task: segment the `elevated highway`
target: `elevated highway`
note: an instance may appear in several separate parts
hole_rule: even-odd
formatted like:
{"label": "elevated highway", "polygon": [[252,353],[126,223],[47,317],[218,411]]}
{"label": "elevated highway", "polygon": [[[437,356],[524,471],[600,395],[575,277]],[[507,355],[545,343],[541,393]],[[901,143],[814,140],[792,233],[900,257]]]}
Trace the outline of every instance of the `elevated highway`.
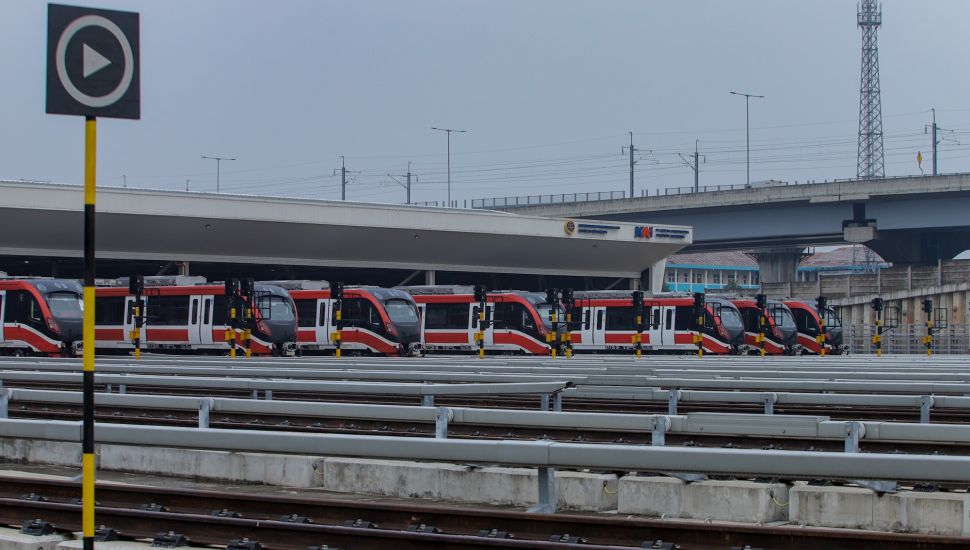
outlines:
{"label": "elevated highway", "polygon": [[951,258],[970,247],[970,173],[940,176],[910,177],[757,187],[733,190],[509,208],[516,213],[542,216],[575,217],[636,223],[651,222],[694,226],[694,241],[687,251],[738,249],[769,249],[768,258],[788,254],[788,260],[795,262],[801,248],[810,245],[827,245],[847,242],[864,243],[887,260],[897,264],[923,264]]}

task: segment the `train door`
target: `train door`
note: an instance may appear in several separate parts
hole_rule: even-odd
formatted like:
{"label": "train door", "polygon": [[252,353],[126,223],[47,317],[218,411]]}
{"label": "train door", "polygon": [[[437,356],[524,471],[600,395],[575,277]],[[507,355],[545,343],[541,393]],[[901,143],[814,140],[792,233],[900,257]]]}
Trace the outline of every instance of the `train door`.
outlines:
{"label": "train door", "polygon": [[0,290],[0,342],[4,342],[4,334],[5,312],[5,291]]}
{"label": "train door", "polygon": [[[122,341],[130,341],[131,332],[134,330],[135,322],[134,310],[135,300],[134,296],[126,296],[124,299],[124,307],[123,330]],[[143,333],[140,337],[144,340],[147,335]],[[147,303],[147,299],[143,297],[143,302]]]}
{"label": "train door", "polygon": [[416,303],[417,308],[419,317],[420,341],[422,344],[426,344],[425,332],[427,315],[426,317],[426,304],[422,303]]}
{"label": "train door", "polygon": [[658,342],[665,347],[669,347],[675,345],[675,318],[676,308],[673,306],[663,306],[658,308],[661,323],[659,328],[660,336]]}
{"label": "train door", "polygon": [[194,295],[190,297],[188,328],[188,340],[190,344],[210,344],[213,342],[212,333],[212,312],[213,300],[212,296],[204,296]]}
{"label": "train door", "polygon": [[649,349],[661,347],[663,343],[663,307],[656,305],[644,309],[646,318],[644,320],[646,332],[649,336]]}
{"label": "train door", "polygon": [[327,299],[317,299],[316,316],[316,321],[314,322],[315,332],[315,343],[318,345],[330,343],[330,334],[332,331],[330,317],[327,315],[328,305],[332,302]]}
{"label": "train door", "polygon": [[606,321],[605,323],[606,311],[606,307],[592,307],[590,316],[591,320],[591,343],[598,349],[602,349],[605,345]]}
{"label": "train door", "polygon": [[[573,333],[578,335],[578,342],[576,345],[576,349],[583,349],[593,346],[593,308],[586,306],[580,306],[576,308],[578,317],[573,319],[579,323],[573,330]],[[576,336],[573,342],[577,342]]]}

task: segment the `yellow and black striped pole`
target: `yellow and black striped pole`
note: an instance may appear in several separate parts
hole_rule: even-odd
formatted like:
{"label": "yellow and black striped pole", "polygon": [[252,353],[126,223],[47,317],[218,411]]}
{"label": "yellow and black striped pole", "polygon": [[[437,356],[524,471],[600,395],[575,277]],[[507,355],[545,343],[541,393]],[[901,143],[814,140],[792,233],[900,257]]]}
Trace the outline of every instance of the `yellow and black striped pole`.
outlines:
{"label": "yellow and black striped pole", "polygon": [[85,121],[84,217],[84,274],[83,303],[84,307],[83,326],[83,407],[82,454],[82,530],[84,550],[93,550],[95,529],[95,456],[94,415],[95,333],[95,215],[96,193],[96,136],[97,132],[96,117],[88,116]]}

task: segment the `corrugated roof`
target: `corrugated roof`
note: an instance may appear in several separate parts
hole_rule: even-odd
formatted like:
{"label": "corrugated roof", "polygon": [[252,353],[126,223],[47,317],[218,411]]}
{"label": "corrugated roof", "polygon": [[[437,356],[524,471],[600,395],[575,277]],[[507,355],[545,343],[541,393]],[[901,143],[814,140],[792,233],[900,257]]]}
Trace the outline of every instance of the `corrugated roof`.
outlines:
{"label": "corrugated roof", "polygon": [[675,254],[668,259],[668,263],[683,265],[712,266],[739,267],[757,267],[757,262],[752,258],[743,252],[739,251],[714,251],[712,252],[706,252]]}
{"label": "corrugated roof", "polygon": [[830,267],[853,266],[864,265],[870,263],[882,264],[887,263],[878,254],[862,245],[850,245],[848,246],[841,246],[830,251],[819,252],[805,259],[800,263],[800,267]]}

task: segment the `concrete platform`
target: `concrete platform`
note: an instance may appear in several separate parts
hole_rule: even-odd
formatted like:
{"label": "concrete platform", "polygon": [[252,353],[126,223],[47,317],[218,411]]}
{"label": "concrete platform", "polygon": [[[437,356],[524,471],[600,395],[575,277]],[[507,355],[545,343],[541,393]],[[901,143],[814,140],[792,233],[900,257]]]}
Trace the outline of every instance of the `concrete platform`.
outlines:
{"label": "concrete platform", "polygon": [[798,484],[791,489],[790,522],[801,525],[929,534],[964,536],[970,535],[970,494],[963,492],[958,493],[940,492],[902,492],[894,494],[878,494],[871,490],[857,487],[821,487]]}
{"label": "concrete platform", "polygon": [[720,481],[710,480],[688,483],[675,478],[660,476],[639,476],[630,475],[620,478],[618,485],[618,513],[671,518],[683,518],[750,523],[764,523],[788,520],[788,486],[783,483],[759,483],[748,481]]}
{"label": "concrete platform", "polygon": [[[324,488],[333,491],[400,497],[432,499],[468,503],[479,503],[525,507],[534,505],[537,500],[537,471],[529,468],[475,467],[453,464],[347,458],[327,458],[324,469]],[[557,508],[564,510],[601,511],[615,509],[617,501],[617,479],[615,475],[578,472],[556,472],[557,494]]]}
{"label": "concrete platform", "polygon": [[310,456],[216,451],[170,448],[147,448],[113,445],[100,445],[99,450],[99,468],[113,471],[183,476],[200,479],[234,481],[293,487],[319,487],[323,482],[324,458]]}
{"label": "concrete platform", "polygon": [[55,550],[58,546],[71,537],[68,535],[56,534],[41,536],[34,536],[21,534],[18,529],[4,527],[0,527],[0,550]]}

